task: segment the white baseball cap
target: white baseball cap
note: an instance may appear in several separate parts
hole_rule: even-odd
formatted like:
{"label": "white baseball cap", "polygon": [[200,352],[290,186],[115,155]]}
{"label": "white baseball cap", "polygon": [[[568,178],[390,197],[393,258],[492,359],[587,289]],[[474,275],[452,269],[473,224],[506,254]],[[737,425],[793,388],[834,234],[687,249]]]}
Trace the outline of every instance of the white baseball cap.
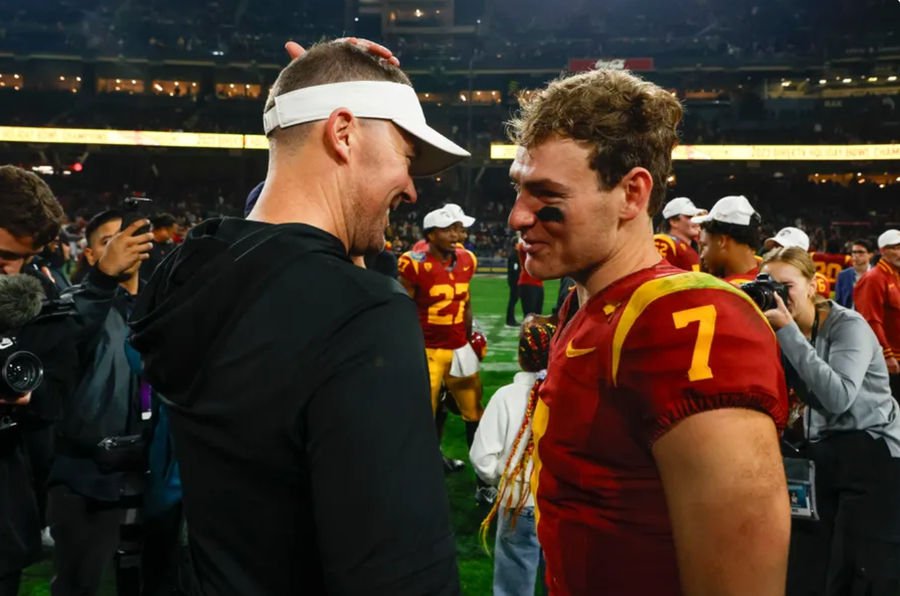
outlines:
{"label": "white baseball cap", "polygon": [[460,220],[454,214],[445,208],[439,208],[441,209],[434,210],[425,215],[423,222],[423,230],[428,230],[434,228],[438,228],[440,229],[449,227]]}
{"label": "white baseball cap", "polygon": [[785,248],[796,247],[802,248],[805,252],[809,250],[810,240],[808,235],[801,229],[794,227],[785,227],[778,231],[776,235],[770,238],[765,241],[765,248],[770,249],[777,245]]}
{"label": "white baseball cap", "polygon": [[451,203],[446,203],[443,208],[449,212],[466,228],[470,227],[476,220],[475,217],[467,216],[463,210],[459,205]]}
{"label": "white baseball cap", "polygon": [[881,249],[890,246],[900,245],[900,230],[894,229],[890,229],[881,234],[878,238],[878,248]]}
{"label": "white baseball cap", "polygon": [[708,214],[691,218],[693,223],[703,223],[711,221],[716,221],[729,224],[746,226],[750,225],[752,219],[756,212],[747,198],[741,195],[735,196],[727,196],[717,201]]}
{"label": "white baseball cap", "polygon": [[668,202],[664,207],[662,211],[663,218],[667,220],[671,218],[683,215],[693,217],[706,213],[704,209],[697,208],[689,198],[685,197],[678,197]]}
{"label": "white baseball cap", "polygon": [[327,119],[335,109],[343,107],[351,111],[356,117],[389,120],[415,138],[417,142],[417,153],[410,167],[410,173],[415,176],[428,176],[445,169],[470,156],[468,152],[427,125],[423,111],[415,92],[411,86],[400,83],[381,81],[354,81],[318,85],[295,90],[275,97],[273,107],[263,115],[264,130],[267,135],[277,128],[285,128],[305,123]]}

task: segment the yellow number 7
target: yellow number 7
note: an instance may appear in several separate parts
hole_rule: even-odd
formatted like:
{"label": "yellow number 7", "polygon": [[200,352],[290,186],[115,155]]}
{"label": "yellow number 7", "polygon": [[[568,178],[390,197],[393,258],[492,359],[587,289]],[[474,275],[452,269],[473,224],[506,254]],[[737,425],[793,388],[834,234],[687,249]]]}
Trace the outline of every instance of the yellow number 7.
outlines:
{"label": "yellow number 7", "polygon": [[715,331],[715,325],[717,313],[714,305],[707,305],[673,313],[672,317],[676,329],[682,329],[694,322],[698,322],[698,333],[691,362],[691,367],[688,372],[688,377],[691,382],[710,379],[714,376],[709,364],[712,342]]}

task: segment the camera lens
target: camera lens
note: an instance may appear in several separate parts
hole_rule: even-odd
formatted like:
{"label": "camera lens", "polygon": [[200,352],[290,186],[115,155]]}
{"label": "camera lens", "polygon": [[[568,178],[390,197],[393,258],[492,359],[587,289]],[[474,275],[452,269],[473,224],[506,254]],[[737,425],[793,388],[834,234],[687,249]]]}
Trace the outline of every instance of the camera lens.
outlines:
{"label": "camera lens", "polygon": [[29,352],[21,351],[14,353],[8,357],[0,373],[6,386],[16,395],[24,395],[34,390],[41,384],[43,377],[43,370],[41,362],[35,355]]}

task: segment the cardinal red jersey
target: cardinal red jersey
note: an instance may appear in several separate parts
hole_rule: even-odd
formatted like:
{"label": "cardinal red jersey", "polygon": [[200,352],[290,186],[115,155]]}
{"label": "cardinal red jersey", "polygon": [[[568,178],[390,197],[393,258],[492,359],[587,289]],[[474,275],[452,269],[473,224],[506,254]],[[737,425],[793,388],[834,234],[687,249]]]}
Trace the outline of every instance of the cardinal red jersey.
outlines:
{"label": "cardinal red jersey", "polygon": [[465,325],[465,307],[469,299],[469,285],[477,267],[477,260],[474,254],[462,248],[457,248],[454,259],[444,264],[428,252],[405,252],[398,260],[399,275],[415,288],[415,301],[427,348],[455,349],[464,346],[468,340]]}
{"label": "cardinal red jersey", "polygon": [[525,268],[525,262],[526,254],[521,242],[516,245],[520,269],[519,267],[520,272],[518,280],[518,285],[522,286],[522,285],[539,287],[543,287],[543,281],[530,275]]}
{"label": "cardinal red jersey", "polygon": [[817,271],[814,276],[814,280],[816,287],[817,294],[826,298],[831,298],[831,283],[825,275]]}
{"label": "cardinal red jersey", "polygon": [[854,289],[854,304],[856,309],[869,323],[883,348],[885,358],[900,358],[900,272],[882,258],[879,262],[860,278]]}
{"label": "cardinal red jersey", "polygon": [[700,261],[698,253],[691,245],[680,238],[669,234],[656,234],[654,237],[654,243],[662,258],[666,259],[673,266],[686,271],[700,271]]}
{"label": "cardinal red jersey", "polygon": [[811,252],[810,255],[815,265],[817,273],[821,274],[829,283],[829,287],[833,287],[836,283],[838,274],[846,267],[852,264],[850,256],[846,254],[842,254],[818,252]]}
{"label": "cardinal red jersey", "polygon": [[[552,595],[624,594],[671,596],[681,594],[673,535],[662,484],[651,450],[654,442],[687,416],[719,408],[748,408],[767,413],[781,429],[787,417],[787,396],[776,338],[766,320],[752,301],[734,286],[702,273],[685,273],[664,262],[623,278],[589,300],[557,332],[552,343],[547,377],[533,418],[535,446],[533,485],[537,500],[538,537],[545,553],[548,586]],[[562,321],[568,317],[569,303],[562,308]]]}
{"label": "cardinal red jersey", "polygon": [[737,287],[739,287],[744,284],[755,280],[759,273],[759,267],[758,265],[746,273],[729,275],[724,277],[723,280]]}

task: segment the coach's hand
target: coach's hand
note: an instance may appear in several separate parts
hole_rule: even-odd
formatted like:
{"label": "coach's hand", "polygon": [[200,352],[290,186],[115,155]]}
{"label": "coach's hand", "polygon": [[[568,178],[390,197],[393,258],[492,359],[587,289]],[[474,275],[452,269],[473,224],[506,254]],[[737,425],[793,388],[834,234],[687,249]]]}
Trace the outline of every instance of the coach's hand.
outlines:
{"label": "coach's hand", "polygon": [[125,229],[116,234],[110,240],[97,264],[99,270],[108,276],[117,277],[135,268],[140,262],[149,258],[149,253],[153,246],[152,241],[153,237],[151,233],[134,235],[139,228],[149,225],[150,221],[142,219],[134,222]]}
{"label": "coach's hand", "polygon": [[[336,41],[349,43],[367,51],[376,57],[384,59],[389,63],[395,66],[400,66],[399,59],[392,54],[391,50],[375,42],[365,39],[353,37],[338,38]],[[293,41],[289,41],[285,43],[285,48],[291,60],[298,58],[306,52],[305,48],[298,43]]]}

